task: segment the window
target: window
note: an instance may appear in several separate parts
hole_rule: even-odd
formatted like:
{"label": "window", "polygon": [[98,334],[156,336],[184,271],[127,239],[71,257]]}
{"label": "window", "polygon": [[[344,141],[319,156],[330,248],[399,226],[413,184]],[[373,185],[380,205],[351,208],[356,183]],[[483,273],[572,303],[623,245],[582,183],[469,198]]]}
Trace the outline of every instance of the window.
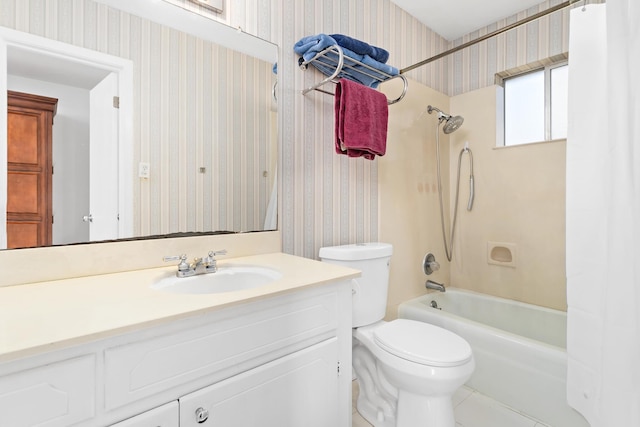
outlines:
{"label": "window", "polygon": [[560,139],[566,138],[567,120],[567,100],[568,66],[564,64],[557,64],[533,71],[503,79],[504,95],[504,145],[508,146]]}

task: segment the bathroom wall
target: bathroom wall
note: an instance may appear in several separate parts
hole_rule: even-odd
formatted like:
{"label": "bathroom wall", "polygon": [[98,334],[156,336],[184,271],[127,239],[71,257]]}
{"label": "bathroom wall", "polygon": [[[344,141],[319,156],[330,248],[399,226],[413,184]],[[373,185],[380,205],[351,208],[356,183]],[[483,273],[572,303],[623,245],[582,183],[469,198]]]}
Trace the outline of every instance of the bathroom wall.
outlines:
{"label": "bathroom wall", "polygon": [[[301,71],[297,66],[297,58],[292,49],[295,42],[304,36],[320,33],[343,33],[387,49],[390,53],[389,64],[402,68],[446,50],[449,43],[444,39],[388,0],[283,0],[272,2],[249,0],[225,2],[225,12],[216,14],[193,5],[186,0],[168,0],[173,3],[207,14],[213,18],[275,42],[281,47],[278,67],[280,92],[278,105],[282,146],[279,165],[282,179],[280,227],[283,235],[283,251],[315,259],[321,246],[383,240],[380,232],[383,221],[379,209],[383,204],[378,186],[384,181],[379,178],[380,162],[348,158],[335,154],[333,146],[334,133],[333,97],[317,92],[301,95],[301,90],[322,79],[321,75],[312,69]],[[408,72],[407,76],[442,93],[447,91],[449,75],[447,60]]]}
{"label": "bathroom wall", "polygon": [[[378,239],[378,162],[339,157],[333,150],[333,98],[317,92],[302,96],[300,90],[321,78],[314,70],[303,72],[297,66],[297,57],[291,49],[299,38],[310,34],[338,32],[348,34],[385,48],[391,52],[389,63],[402,68],[446,49],[447,41],[387,0],[337,0],[309,1],[283,0],[272,2],[249,0],[225,3],[225,11],[220,15],[206,11],[184,0],[169,0],[186,8],[196,9],[230,25],[277,43],[280,47],[279,80],[279,105],[282,146],[278,172],[282,178],[280,227],[283,231],[283,251],[314,258],[320,246]],[[148,49],[135,49],[127,44],[128,37],[140,37],[148,42],[159,39],[164,43],[189,45],[188,41],[174,40],[170,31],[162,32],[154,25],[112,10],[89,0],[34,0],[27,3],[16,0],[0,0],[0,25],[131,58],[142,64],[155,64],[163,69],[180,69],[167,63],[154,61],[153,52],[162,51],[164,45],[153,45]],[[177,132],[186,132],[196,124],[187,122],[175,127],[166,125],[164,129],[139,124],[157,103],[149,101],[153,94],[142,93],[136,122],[136,140],[141,141],[133,162],[146,160],[168,169],[186,167],[191,158],[174,164],[175,140],[185,140]],[[184,216],[177,207],[189,203],[174,200],[157,185],[142,182],[135,194],[144,216],[161,211],[162,216],[138,223],[144,233],[159,233],[173,231],[199,219]],[[447,62],[441,62],[412,71],[408,76],[443,92],[448,84]],[[143,79],[153,68],[136,68],[137,79]],[[173,106],[167,106],[168,111],[181,118]],[[149,120],[149,123],[172,123],[168,120]]]}
{"label": "bathroom wall", "polygon": [[[422,263],[424,256],[431,251],[443,267],[428,278],[440,282],[449,282],[449,264],[446,259],[442,242],[436,174],[436,144],[437,116],[426,114],[427,102],[447,112],[450,108],[448,96],[415,81],[410,80],[410,89],[403,100],[389,107],[389,120],[387,152],[379,161],[379,198],[380,240],[392,244],[394,248],[390,272],[390,284],[387,302],[387,318],[391,319],[397,317],[397,306],[402,302],[425,293],[424,283],[427,277],[423,272]],[[449,212],[449,135],[440,134],[443,196],[446,217]],[[382,91],[389,94],[396,93],[401,86],[399,80],[383,84]]]}
{"label": "bathroom wall", "polygon": [[[379,160],[380,218],[380,240],[395,243],[387,317],[395,317],[398,303],[424,293],[425,276],[421,269],[422,259],[427,252],[433,252],[443,268],[428,278],[446,284],[562,310],[566,310],[564,256],[564,141],[519,147],[496,149],[496,102],[495,73],[516,68],[568,52],[568,12],[562,10],[447,57],[449,75],[447,88],[436,88],[450,96],[411,84],[409,92],[418,94],[390,108],[389,141],[401,134],[405,144],[391,144],[387,155]],[[474,156],[476,194],[473,212],[466,212],[469,182],[468,160],[465,156],[462,163],[461,188],[453,263],[447,262],[444,253],[435,181],[435,118],[431,117],[416,118],[430,103],[453,114],[465,116],[464,127],[447,137],[442,136],[446,221],[449,228],[451,217],[448,213],[454,198],[458,153],[468,140]],[[516,268],[487,264],[487,245],[489,241],[516,244]],[[560,3],[554,0],[545,2],[524,12],[507,18],[450,43],[449,47],[456,46]]]}
{"label": "bathroom wall", "polygon": [[[297,70],[291,46],[301,37],[308,34],[342,32],[388,49],[392,53],[389,62],[401,68],[409,65],[560,3],[560,0],[550,0],[517,15],[512,16],[449,43],[386,0],[342,1],[338,0],[310,1],[281,0],[269,4],[247,0],[238,3],[227,1],[228,23],[277,42],[281,48],[279,69],[283,92],[278,107],[281,114],[282,213],[279,224],[283,234],[283,251],[314,258],[320,246],[374,240],[394,243],[388,315],[394,317],[397,303],[424,292],[423,285],[426,278],[421,269],[422,257],[431,250],[443,266],[431,279],[533,303],[564,309],[563,143],[494,150],[495,140],[495,111],[494,74],[568,51],[568,11],[558,12],[454,54],[448,58],[411,72],[408,98],[390,108],[388,154],[374,162],[344,158],[333,153],[333,98],[319,93],[301,96],[299,90],[318,80],[317,72]],[[466,117],[464,129],[476,156],[477,169],[495,173],[520,164],[537,179],[529,179],[515,168],[505,181],[503,175],[476,176],[477,206],[468,217],[461,210],[455,259],[450,272],[444,255],[435,188],[435,119],[419,116],[430,103]],[[519,251],[517,269],[486,265],[486,241],[490,239],[514,239]],[[492,201],[510,209],[499,217],[480,212]],[[454,167],[461,141],[455,141],[450,161]],[[444,177],[445,203],[454,196]],[[514,183],[522,192],[505,191],[505,184]],[[504,195],[504,199],[489,199],[488,194]],[[460,200],[463,210],[466,202],[464,190]],[[250,10],[260,13],[266,19],[258,19]],[[475,108],[467,107],[467,95]],[[543,163],[527,162],[534,157]],[[448,96],[455,95],[449,105]]]}
{"label": "bathroom wall", "polygon": [[[468,158],[463,156],[460,189],[460,200],[454,258],[450,272],[451,284],[458,287],[566,311],[565,262],[565,140],[508,147],[496,148],[496,86],[490,86],[485,88],[452,97],[450,101],[451,111],[465,117],[464,126],[451,135],[450,196],[454,194],[458,153],[467,141],[473,153],[476,196],[472,211],[466,211],[469,183]],[[508,243],[515,245],[513,266],[489,264],[488,242]]]}
{"label": "bathroom wall", "polygon": [[[452,96],[495,84],[495,73],[515,68],[567,52],[568,48],[569,16],[569,8],[565,8],[510,31],[506,32],[451,55],[448,59],[451,73],[447,93]],[[517,14],[508,17],[471,33],[451,43],[451,47],[459,45],[487,34],[559,4],[561,0],[548,0]]]}
{"label": "bathroom wall", "polygon": [[[336,0],[314,1],[281,0],[273,2],[247,0],[238,2],[225,1],[225,13],[214,18],[280,45],[278,104],[281,145],[278,174],[282,177],[279,226],[284,252],[315,258],[320,246],[379,239],[378,163],[335,155],[333,147],[333,98],[316,92],[301,96],[300,89],[322,78],[316,71],[300,71],[292,46],[300,38],[308,34],[342,32],[388,49],[391,54],[390,63],[400,68],[416,62],[446,49],[448,43],[388,0]],[[88,0],[34,0],[27,2],[15,0],[0,0],[0,25],[111,53],[145,57],[144,64],[151,64],[151,50],[132,50],[127,44],[128,37],[148,37],[158,30],[155,26]],[[409,77],[443,92],[447,86],[447,61],[440,62],[411,72]],[[161,214],[163,223],[173,221],[172,207],[158,201],[165,199],[149,200],[142,188],[135,193],[148,210]],[[151,136],[153,129],[136,119],[136,139],[141,141],[134,161],[140,160],[155,140]],[[48,260],[52,256],[65,258],[78,256],[69,248],[43,249]],[[32,251],[5,253],[0,262],[13,263]],[[142,92],[139,117],[146,118],[147,95]],[[143,79],[151,69],[139,67],[134,71],[138,79]],[[100,269],[92,268],[83,273],[107,269],[110,255],[100,263]],[[163,34],[156,38],[170,43],[172,34]],[[184,0],[170,0],[187,8],[194,8]],[[163,138],[162,146],[169,152],[170,141]],[[71,260],[60,264],[67,268],[75,262]],[[157,137],[170,138],[163,130]],[[161,70],[167,68],[163,63],[157,63]],[[162,46],[156,46],[153,51],[162,51]],[[110,254],[108,247],[103,245],[105,253]],[[191,128],[185,124],[180,130]]]}
{"label": "bathroom wall", "polygon": [[[308,34],[342,32],[388,49],[391,54],[389,63],[402,68],[558,2],[553,0],[450,43],[418,22],[388,0],[279,0],[271,2],[252,0],[234,1],[226,0],[224,13],[213,18],[276,43],[280,46],[278,101],[281,147],[278,172],[281,177],[279,226],[284,252],[315,258],[320,246],[374,240],[389,240],[397,247],[393,262],[390,306],[421,292],[425,277],[421,272],[420,262],[427,251],[433,251],[444,268],[431,278],[438,281],[452,282],[475,289],[550,306],[561,307],[564,293],[557,266],[563,253],[557,241],[526,241],[514,230],[530,228],[530,223],[514,224],[503,238],[515,240],[519,248],[533,247],[527,254],[556,251],[551,264],[541,265],[536,261],[524,281],[501,280],[515,272],[483,266],[476,274],[487,276],[480,282],[462,277],[460,270],[471,276],[471,260],[480,256],[478,246],[490,236],[475,236],[482,227],[515,219],[490,217],[471,227],[468,222],[474,217],[461,214],[457,255],[467,239],[475,242],[452,268],[451,275],[444,259],[434,187],[435,133],[432,117],[416,118],[430,103],[466,117],[464,128],[469,133],[491,108],[496,99],[488,92],[465,92],[493,85],[493,73],[536,60],[558,51],[566,51],[568,16],[562,12],[462,51],[448,58],[410,72],[408,77],[428,88],[410,83],[409,99],[391,108],[388,155],[373,162],[336,155],[333,150],[333,98],[320,93],[300,94],[300,90],[321,78],[316,71],[299,71],[292,46],[300,38]],[[73,8],[87,4],[82,13],[94,19],[95,4],[87,0],[33,0],[27,3],[16,0],[0,0],[0,24],[25,31],[40,28],[36,33],[62,40],[80,38],[109,52],[110,39],[97,34],[105,28],[105,18],[99,19],[101,27],[63,26],[56,19],[45,26],[41,15],[29,13],[35,10],[54,10],[58,19],[64,20]],[[557,150],[561,145],[498,150],[475,148],[477,168],[505,167],[499,159],[528,156],[530,150]],[[482,122],[478,135],[468,136],[471,145],[493,146],[496,137]],[[478,216],[483,205],[494,190],[476,176],[478,210],[471,214]],[[518,205],[525,211],[548,196],[546,192]],[[184,0],[169,0],[186,8],[199,8]],[[467,108],[465,94],[475,103],[476,108]],[[528,192],[524,190],[511,198],[516,200]],[[489,285],[489,276],[501,284]],[[448,103],[447,95],[458,95]],[[561,155],[554,152],[546,157]]]}
{"label": "bathroom wall", "polygon": [[[292,49],[295,42],[303,36],[320,33],[344,33],[389,50],[390,56],[389,63],[400,68],[430,56],[446,48],[446,41],[387,0],[359,0],[355,1],[335,0],[313,1],[282,0],[282,35],[278,43],[281,47],[280,69],[284,93],[278,107],[282,116],[280,129],[282,141],[281,163],[282,171],[281,228],[283,232],[283,251],[315,259],[321,246],[380,240],[379,225],[382,220],[379,214],[379,161],[346,158],[335,153],[334,148],[333,97],[317,92],[301,95],[299,91],[322,78],[315,70],[302,71],[296,66],[297,58]],[[447,63],[443,62],[424,68],[409,76],[431,87],[443,89],[447,86]]]}
{"label": "bathroom wall", "polygon": [[[566,8],[451,55],[449,61],[450,78],[447,92],[451,97],[451,113],[466,117],[463,127],[451,136],[451,178],[454,185],[458,152],[467,140],[473,151],[476,192],[473,212],[466,212],[468,181],[467,159],[463,158],[461,180],[461,195],[455,252],[450,274],[451,285],[566,311],[565,254],[565,141],[496,149],[496,103],[495,74],[507,70],[526,69],[526,65],[568,53],[569,12]],[[562,1],[551,0],[455,40],[451,45],[459,45],[556,5]],[[516,244],[516,266],[511,268],[487,263],[487,242],[503,242]],[[449,190],[452,199],[455,189],[452,184]],[[573,7],[582,7],[580,2]]]}

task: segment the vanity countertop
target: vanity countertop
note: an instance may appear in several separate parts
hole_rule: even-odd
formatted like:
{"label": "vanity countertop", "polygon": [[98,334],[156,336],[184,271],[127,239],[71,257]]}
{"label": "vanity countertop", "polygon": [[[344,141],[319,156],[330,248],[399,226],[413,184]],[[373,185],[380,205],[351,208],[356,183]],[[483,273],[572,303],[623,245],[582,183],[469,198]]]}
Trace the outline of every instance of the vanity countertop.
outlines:
{"label": "vanity countertop", "polygon": [[177,294],[150,289],[153,282],[176,272],[175,266],[76,278],[5,287],[0,287],[0,362],[7,361],[115,335],[258,299],[339,280],[359,277],[359,271],[348,268],[281,253],[268,254],[218,260],[220,268],[227,264],[248,264],[276,269],[282,273],[282,278],[262,287],[225,293],[211,294]]}

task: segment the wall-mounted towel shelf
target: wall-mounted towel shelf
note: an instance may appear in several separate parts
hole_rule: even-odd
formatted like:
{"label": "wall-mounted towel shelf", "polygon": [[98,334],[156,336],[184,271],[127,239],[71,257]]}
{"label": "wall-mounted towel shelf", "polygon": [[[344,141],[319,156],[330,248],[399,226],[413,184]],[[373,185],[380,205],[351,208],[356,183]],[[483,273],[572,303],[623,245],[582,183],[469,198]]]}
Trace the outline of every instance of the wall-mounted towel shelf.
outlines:
{"label": "wall-mounted towel shelf", "polygon": [[396,75],[391,75],[354,59],[344,54],[342,48],[337,45],[333,45],[317,53],[314,57],[307,61],[300,57],[298,61],[299,68],[307,70],[309,63],[323,70],[327,77],[321,81],[303,90],[301,94],[305,94],[313,90],[334,96],[334,93],[321,88],[321,87],[330,82],[337,83],[337,80],[343,76],[352,73],[352,75],[361,74],[378,82],[383,82],[395,78],[400,78],[403,82],[403,91],[397,99],[388,100],[388,104],[393,104],[403,99],[408,89],[408,82],[405,76],[400,74]]}

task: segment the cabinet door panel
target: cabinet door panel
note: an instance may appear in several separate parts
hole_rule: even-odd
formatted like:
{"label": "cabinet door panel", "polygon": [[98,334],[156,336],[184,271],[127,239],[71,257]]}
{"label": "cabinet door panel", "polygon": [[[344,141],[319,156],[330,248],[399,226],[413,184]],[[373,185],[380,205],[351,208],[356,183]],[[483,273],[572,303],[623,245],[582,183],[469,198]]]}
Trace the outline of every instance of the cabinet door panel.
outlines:
{"label": "cabinet door panel", "polygon": [[113,425],[110,427],[179,427],[179,406],[177,401],[174,401],[157,408],[148,411]]}
{"label": "cabinet door panel", "polygon": [[31,369],[6,376],[0,378],[0,426],[22,427],[20,426],[65,427],[93,417],[95,404],[95,360],[93,356],[85,356]]}
{"label": "cabinet door panel", "polygon": [[[271,427],[323,427],[340,425],[338,418],[338,397],[337,340],[333,338],[188,395],[180,399],[180,426]],[[199,423],[196,414],[206,414],[206,421]]]}

